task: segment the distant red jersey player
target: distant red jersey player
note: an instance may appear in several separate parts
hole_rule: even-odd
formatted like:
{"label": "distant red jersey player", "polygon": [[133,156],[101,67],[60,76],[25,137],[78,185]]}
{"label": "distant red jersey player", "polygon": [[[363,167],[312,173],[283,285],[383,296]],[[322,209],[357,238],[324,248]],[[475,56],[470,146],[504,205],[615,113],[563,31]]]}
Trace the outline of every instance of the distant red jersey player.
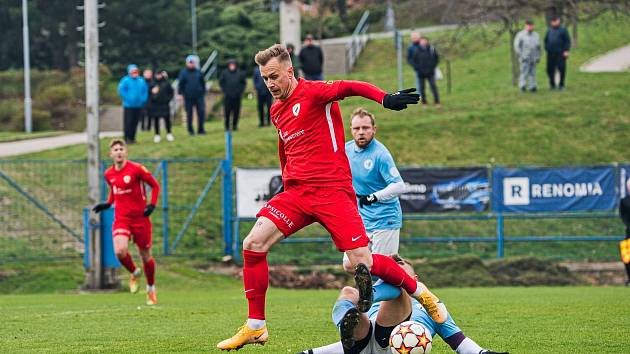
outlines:
{"label": "distant red jersey player", "polygon": [[[109,155],[113,161],[113,165],[105,171],[104,176],[110,188],[110,192],[107,202],[96,205],[93,209],[97,213],[109,208],[115,203],[114,221],[112,231],[115,253],[121,264],[131,273],[129,285],[131,293],[137,293],[139,289],[139,279],[142,274],[142,270],[136,266],[128,249],[129,241],[133,240],[137,247],[142,260],[147,286],[147,305],[153,305],[157,304],[155,285],[155,262],[151,254],[152,240],[152,227],[149,217],[155,208],[159,193],[159,185],[150,172],[143,165],[127,160],[128,150],[123,140],[115,139],[110,144],[110,151]],[[145,183],[152,187],[151,199],[148,205],[146,200]]]}
{"label": "distant red jersey player", "polygon": [[364,312],[370,308],[372,300],[372,282],[370,272],[384,281],[403,288],[421,302],[436,322],[443,323],[447,317],[446,309],[426,287],[403,271],[391,258],[381,255],[372,255],[367,247],[369,241],[358,210],[349,163],[345,151],[345,139],[342,118],[337,101],[352,96],[361,96],[375,101],[391,110],[403,110],[410,104],[418,104],[419,96],[411,89],[389,94],[368,83],[357,81],[308,81],[295,79],[289,54],[283,45],[275,45],[258,53],[255,58],[266,86],[276,100],[271,109],[271,117],[279,136],[278,143],[284,190],[272,198],[259,212],[257,221],[243,243],[244,268],[243,273],[245,295],[248,301],[249,311],[248,320],[234,336],[219,343],[217,347],[224,350],[237,349],[245,345],[255,343],[264,344],[268,338],[265,317],[265,300],[268,283],[267,251],[276,243],[314,222],[320,223],[330,234],[337,248],[348,255],[350,262],[355,269],[355,282],[360,294],[358,310]]}

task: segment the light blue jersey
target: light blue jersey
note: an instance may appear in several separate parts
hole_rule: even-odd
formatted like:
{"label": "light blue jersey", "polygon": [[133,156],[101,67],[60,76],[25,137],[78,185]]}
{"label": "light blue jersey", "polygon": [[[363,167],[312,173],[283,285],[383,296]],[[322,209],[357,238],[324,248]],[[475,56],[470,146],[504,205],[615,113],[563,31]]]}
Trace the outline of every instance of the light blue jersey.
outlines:
{"label": "light blue jersey", "polygon": [[[359,148],[353,140],[346,143],[346,152],[351,166],[353,185],[357,195],[368,195],[381,190],[393,183],[402,182],[400,174],[388,149],[375,138],[365,149]],[[377,230],[400,229],[402,225],[402,212],[398,197],[384,201],[378,201],[371,205],[360,207],[359,211],[367,231],[371,232]]]}
{"label": "light blue jersey", "polygon": [[[430,316],[418,301],[414,299],[411,299],[412,303],[412,314],[410,320],[421,323],[423,325],[430,331],[432,338],[437,333],[443,340],[461,331],[460,329],[449,314],[446,322],[439,324],[433,321]],[[380,302],[375,302],[368,312],[368,317],[375,320],[380,308]]]}

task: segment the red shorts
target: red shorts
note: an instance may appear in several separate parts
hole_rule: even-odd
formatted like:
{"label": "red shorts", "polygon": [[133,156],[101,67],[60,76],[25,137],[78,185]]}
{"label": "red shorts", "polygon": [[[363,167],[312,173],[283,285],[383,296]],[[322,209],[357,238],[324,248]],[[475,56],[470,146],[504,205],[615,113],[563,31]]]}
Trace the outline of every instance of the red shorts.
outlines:
{"label": "red shorts", "polygon": [[123,236],[127,237],[131,240],[140,248],[147,249],[152,247],[152,227],[149,217],[140,217],[135,218],[115,217],[112,228],[112,237]]}
{"label": "red shorts", "polygon": [[275,196],[258,212],[257,217],[263,216],[271,220],[282,233],[287,237],[310,224],[314,222],[320,223],[331,235],[337,249],[342,252],[361,247],[368,246],[369,241],[361,218],[358,212],[355,193],[352,188],[336,187],[324,187],[292,186]]}

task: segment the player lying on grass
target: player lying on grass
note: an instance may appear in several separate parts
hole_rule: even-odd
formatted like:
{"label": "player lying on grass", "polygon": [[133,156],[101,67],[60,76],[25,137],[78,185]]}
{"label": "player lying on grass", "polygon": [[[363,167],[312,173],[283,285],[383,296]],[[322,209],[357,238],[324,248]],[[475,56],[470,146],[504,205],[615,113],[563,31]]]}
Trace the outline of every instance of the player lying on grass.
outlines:
{"label": "player lying on grass", "polygon": [[411,89],[389,94],[368,83],[357,81],[308,81],[295,78],[291,58],[285,47],[278,44],[256,53],[255,60],[259,66],[262,78],[275,100],[271,108],[271,119],[278,132],[278,147],[284,187],[284,191],[276,195],[259,211],[256,223],[243,242],[243,280],[249,311],[247,320],[234,336],[218,343],[217,347],[224,350],[237,349],[245,345],[255,343],[264,344],[268,339],[265,317],[265,299],[269,281],[267,258],[267,253],[273,245],[315,221],[324,226],[331,236],[338,250],[346,253],[355,271],[355,282],[359,292],[358,309],[364,312],[368,311],[372,302],[372,282],[370,272],[384,281],[401,287],[418,299],[437,323],[446,321],[446,310],[436,297],[421,283],[406,273],[389,257],[370,253],[368,246],[369,240],[358,212],[349,163],[345,151],[345,141],[343,121],[337,101],[352,96],[361,96],[375,101],[391,110],[403,110],[410,104],[418,104],[419,96]]}
{"label": "player lying on grass", "polygon": [[[105,171],[104,176],[110,188],[110,192],[107,202],[96,205],[93,210],[98,213],[111,207],[112,203],[116,205],[112,230],[115,253],[119,261],[130,273],[129,288],[132,293],[137,293],[139,289],[139,279],[143,271],[136,266],[128,249],[130,240],[134,241],[141,257],[146,278],[147,290],[147,305],[157,305],[157,299],[155,287],[155,262],[151,254],[152,240],[152,227],[149,217],[155,208],[160,188],[158,183],[148,170],[143,165],[128,160],[128,150],[123,140],[115,139],[110,144],[110,151],[109,155],[113,161],[113,165]],[[144,183],[149,184],[152,189],[150,202],[147,206]]]}
{"label": "player lying on grass", "polygon": [[[490,351],[481,347],[470,338],[466,337],[449,314],[446,322],[441,324],[434,321],[418,301],[410,297],[400,288],[378,281],[373,288],[374,294],[374,303],[367,313],[360,313],[356,307],[359,296],[357,289],[350,287],[344,287],[341,291],[332,313],[333,321],[340,331],[341,341],[322,347],[306,350],[297,354],[371,354],[390,353],[389,346],[389,340],[392,330],[399,324],[409,320],[421,323],[430,331],[432,338],[436,333],[458,354],[509,354]],[[391,257],[410,275],[417,277],[411,264],[397,255]]]}

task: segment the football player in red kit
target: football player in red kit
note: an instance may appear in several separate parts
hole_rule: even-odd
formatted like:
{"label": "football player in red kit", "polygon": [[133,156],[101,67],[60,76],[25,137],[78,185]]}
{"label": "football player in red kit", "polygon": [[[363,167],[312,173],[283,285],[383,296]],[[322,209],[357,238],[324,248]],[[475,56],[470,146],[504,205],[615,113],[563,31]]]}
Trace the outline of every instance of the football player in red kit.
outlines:
{"label": "football player in red kit", "polygon": [[[113,161],[113,165],[105,171],[104,176],[110,188],[110,192],[107,202],[96,205],[93,209],[97,213],[109,208],[115,203],[115,211],[112,231],[115,253],[120,262],[130,273],[129,289],[133,293],[137,293],[139,289],[139,279],[142,274],[142,270],[136,266],[128,249],[129,241],[133,240],[137,247],[142,260],[147,286],[147,305],[157,305],[157,299],[155,287],[155,271],[156,265],[151,253],[152,239],[152,228],[149,216],[154,211],[160,188],[156,180],[148,170],[143,165],[127,160],[128,150],[123,140],[115,139],[110,144],[110,151],[109,155]],[[151,199],[148,205],[146,201],[145,183],[151,187]]]}
{"label": "football player in red kit", "polygon": [[279,136],[278,143],[284,190],[272,198],[259,212],[257,221],[243,243],[244,268],[243,273],[245,295],[248,301],[249,314],[246,322],[234,336],[218,343],[217,348],[225,350],[237,349],[248,344],[263,344],[269,339],[265,319],[265,298],[268,285],[267,251],[276,243],[314,222],[320,223],[330,234],[338,250],[346,253],[355,269],[355,282],[360,294],[358,311],[367,312],[372,302],[372,274],[393,285],[402,287],[422,304],[437,323],[443,323],[447,318],[446,308],[424,285],[407,274],[389,257],[370,253],[365,229],[358,211],[349,163],[345,151],[345,139],[342,118],[337,101],[349,96],[361,96],[375,101],[391,110],[403,110],[410,104],[417,104],[420,96],[414,93],[415,88],[388,94],[371,84],[358,81],[309,81],[295,79],[289,54],[284,46],[277,44],[256,54],[255,61],[259,66],[262,78],[275,100],[271,108],[271,117]]}

